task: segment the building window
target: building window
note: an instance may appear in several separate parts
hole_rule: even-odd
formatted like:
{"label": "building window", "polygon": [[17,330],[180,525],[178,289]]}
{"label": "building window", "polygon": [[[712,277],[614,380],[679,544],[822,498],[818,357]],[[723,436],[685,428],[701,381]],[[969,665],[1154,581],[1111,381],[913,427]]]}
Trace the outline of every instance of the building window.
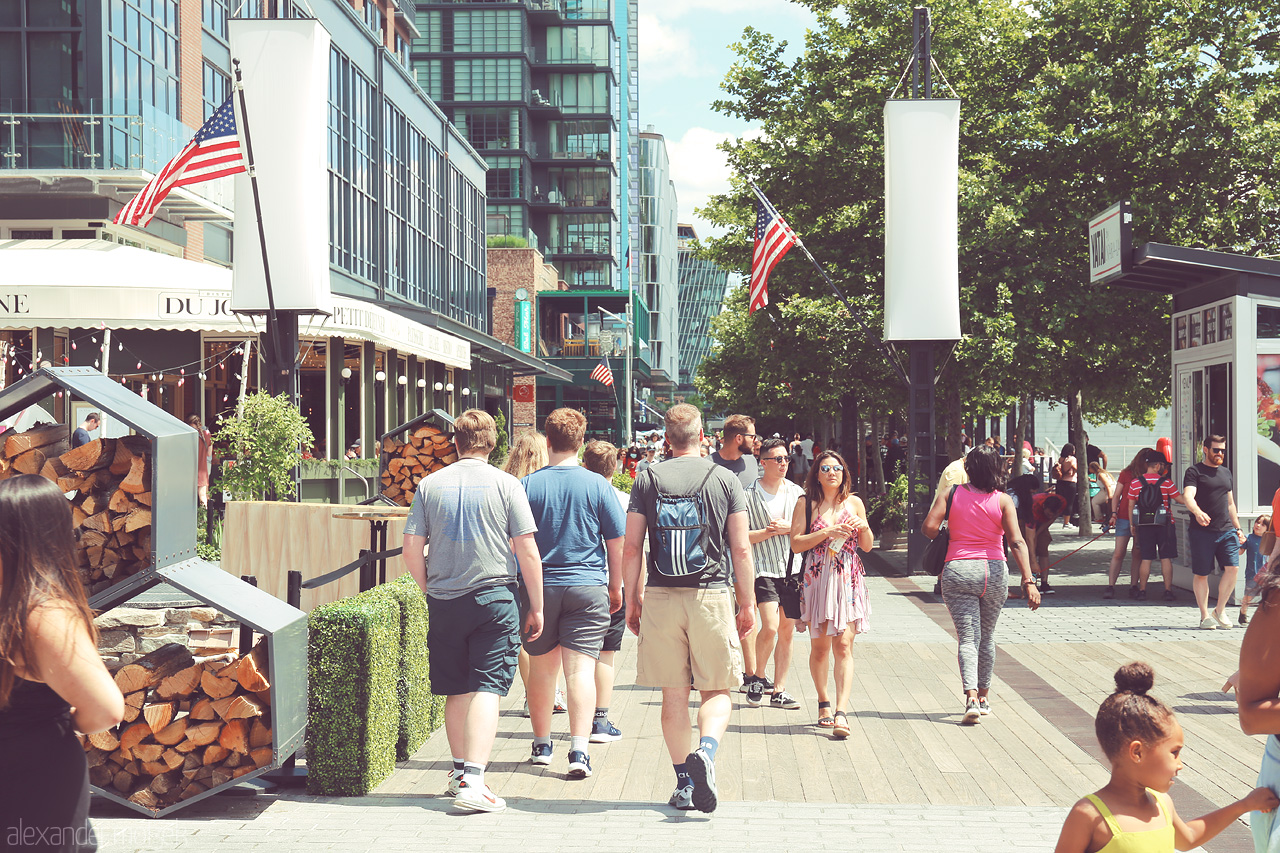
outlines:
{"label": "building window", "polygon": [[339,51],[331,49],[329,137],[331,262],[354,275],[372,282],[377,281],[376,230],[375,204],[372,193],[374,176],[374,148],[370,129],[373,125],[374,91],[372,83]]}
{"label": "building window", "polygon": [[489,169],[486,174],[487,194],[488,198],[523,198],[525,195],[522,178],[523,157],[495,157],[488,160]]}
{"label": "building window", "polygon": [[524,61],[520,59],[467,59],[448,62],[429,60],[419,65],[418,84],[436,101],[521,101],[524,95]]}
{"label": "building window", "polygon": [[224,42],[228,41],[228,30],[227,21],[228,17],[227,0],[202,0],[202,21],[205,30]]}
{"label": "building window", "polygon": [[564,113],[609,113],[609,101],[607,79],[606,73],[562,74],[554,73],[548,75],[549,87],[552,103],[560,107]]}
{"label": "building window", "polygon": [[522,112],[517,108],[490,109],[486,108],[454,109],[453,118],[455,126],[464,134],[471,145],[478,150],[491,149],[518,149],[522,147]]}
{"label": "building window", "polygon": [[573,26],[571,27],[551,27],[547,29],[545,59],[549,63],[590,63],[605,66],[609,62],[611,40],[608,26]]}
{"label": "building window", "polygon": [[521,205],[489,204],[486,216],[486,233],[491,235],[527,237],[526,230],[525,208]]}
{"label": "building window", "polygon": [[231,87],[229,76],[211,64],[205,63],[203,69],[203,91],[204,115],[205,121],[223,104],[230,95]]}

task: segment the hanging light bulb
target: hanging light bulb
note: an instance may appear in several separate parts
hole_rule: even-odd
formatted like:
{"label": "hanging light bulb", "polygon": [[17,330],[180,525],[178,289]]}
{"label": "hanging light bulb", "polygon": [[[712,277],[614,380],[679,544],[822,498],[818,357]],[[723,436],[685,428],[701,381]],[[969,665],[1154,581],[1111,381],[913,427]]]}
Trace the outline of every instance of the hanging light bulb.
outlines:
{"label": "hanging light bulb", "polygon": [[37,350],[36,358],[38,362],[42,357],[42,352],[41,350]]}
{"label": "hanging light bulb", "polygon": [[180,368],[180,375],[185,375],[185,368]]}
{"label": "hanging light bulb", "polygon": [[452,382],[445,384],[445,390],[448,392],[452,392],[455,388],[454,384]]}
{"label": "hanging light bulb", "polygon": [[73,351],[78,349],[76,341],[73,340],[71,343],[71,348]]}
{"label": "hanging light bulb", "polygon": [[123,346],[122,342],[118,342],[118,351],[123,351]]}
{"label": "hanging light bulb", "polygon": [[427,382],[426,382],[425,378],[419,378],[417,381],[417,387],[421,389],[426,387]]}
{"label": "hanging light bulb", "polygon": [[464,397],[469,395],[471,393],[471,389],[469,387],[465,387],[461,389],[461,393]]}
{"label": "hanging light bulb", "polygon": [[96,343],[98,343],[98,338],[97,340],[96,336],[91,336],[91,342]]}
{"label": "hanging light bulb", "polygon": [[206,374],[202,371],[197,374],[199,379],[203,382],[206,378]]}
{"label": "hanging light bulb", "polygon": [[434,390],[438,392],[443,390],[444,386],[441,382],[436,382],[434,385]]}
{"label": "hanging light bulb", "polygon": [[186,378],[180,377],[177,383],[177,384],[180,388],[184,383],[185,379]]}
{"label": "hanging light bulb", "polygon": [[400,375],[397,380],[398,384],[403,386],[408,384],[408,378],[404,375]]}
{"label": "hanging light bulb", "polygon": [[227,394],[224,394],[223,399],[222,397],[223,402],[227,402],[228,400],[229,399]]}
{"label": "hanging light bulb", "polygon": [[94,364],[95,368],[100,368],[100,360],[96,359],[95,360]]}
{"label": "hanging light bulb", "polygon": [[375,372],[375,380],[379,382],[385,381],[386,377],[385,371],[379,370]]}
{"label": "hanging light bulb", "polygon": [[341,371],[341,375],[343,379],[349,379],[352,374],[352,370],[348,367],[344,367]]}

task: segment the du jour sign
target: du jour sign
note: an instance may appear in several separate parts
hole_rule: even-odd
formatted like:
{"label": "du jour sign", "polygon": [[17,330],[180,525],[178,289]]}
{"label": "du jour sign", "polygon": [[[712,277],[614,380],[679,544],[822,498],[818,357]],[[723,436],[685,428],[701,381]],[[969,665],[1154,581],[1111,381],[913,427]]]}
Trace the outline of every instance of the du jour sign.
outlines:
{"label": "du jour sign", "polygon": [[221,319],[233,317],[229,309],[230,291],[201,291],[187,292],[162,292],[157,295],[159,318],[198,318]]}
{"label": "du jour sign", "polygon": [[1089,220],[1089,280],[1091,284],[1105,284],[1129,271],[1132,257],[1132,215],[1129,201],[1119,201]]}

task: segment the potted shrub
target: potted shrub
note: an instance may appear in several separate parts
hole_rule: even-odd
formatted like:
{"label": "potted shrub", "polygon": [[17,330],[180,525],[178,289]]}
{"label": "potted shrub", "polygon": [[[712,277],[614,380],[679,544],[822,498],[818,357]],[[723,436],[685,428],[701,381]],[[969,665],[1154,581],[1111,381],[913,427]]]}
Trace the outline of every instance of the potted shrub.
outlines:
{"label": "potted shrub", "polygon": [[878,497],[880,536],[879,547],[883,550],[892,550],[897,547],[906,528],[907,516],[907,479],[905,474],[901,474],[888,485],[887,494]]}

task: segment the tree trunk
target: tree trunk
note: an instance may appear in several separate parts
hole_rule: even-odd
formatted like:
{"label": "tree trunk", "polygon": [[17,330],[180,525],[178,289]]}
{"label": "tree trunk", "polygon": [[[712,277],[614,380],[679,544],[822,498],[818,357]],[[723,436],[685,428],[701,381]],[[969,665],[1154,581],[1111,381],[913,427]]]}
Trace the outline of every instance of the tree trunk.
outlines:
{"label": "tree trunk", "polygon": [[947,382],[943,395],[943,404],[945,408],[946,440],[946,451],[949,461],[954,461],[964,455],[964,450],[961,434],[963,430],[961,404],[959,389],[957,384],[953,382]]}
{"label": "tree trunk", "polygon": [[1091,509],[1090,505],[1087,454],[1087,439],[1084,433],[1082,415],[1082,392],[1077,389],[1068,396],[1068,426],[1071,443],[1075,446],[1077,463],[1077,510],[1079,514],[1078,536],[1092,536]]}
{"label": "tree trunk", "polygon": [[872,415],[871,420],[872,446],[871,451],[871,464],[870,471],[874,493],[883,495],[886,491],[885,474],[882,459],[879,450],[880,437],[882,433],[882,419],[877,415]]}

